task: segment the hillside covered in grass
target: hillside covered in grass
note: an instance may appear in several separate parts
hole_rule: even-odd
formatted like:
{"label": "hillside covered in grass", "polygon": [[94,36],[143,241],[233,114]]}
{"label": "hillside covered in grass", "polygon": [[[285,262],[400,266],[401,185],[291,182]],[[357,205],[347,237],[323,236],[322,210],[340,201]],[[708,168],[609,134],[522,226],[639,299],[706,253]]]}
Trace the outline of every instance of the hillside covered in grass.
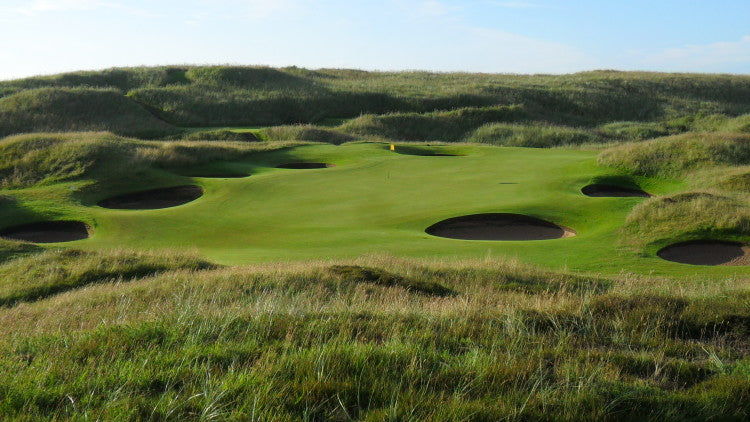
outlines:
{"label": "hillside covered in grass", "polygon": [[[0,420],[507,421],[651,420],[656,421],[750,420],[750,76],[667,74],[602,71],[556,76],[361,72],[349,70],[212,66],[185,66],[81,72],[0,82],[0,327]],[[561,232],[558,237],[499,239],[452,237],[429,230],[457,219],[471,227],[481,215],[517,216],[524,231],[534,220]],[[665,259],[663,250],[706,240],[739,254],[714,265]],[[193,192],[189,198],[164,206],[129,206],[134,197],[172,190]],[[35,241],[36,231],[54,231],[70,222],[78,228],[74,239]],[[635,195],[599,194],[586,188],[603,187]]]}
{"label": "hillside covered in grass", "polygon": [[[552,273],[502,260],[468,261],[451,265],[372,256],[353,261],[312,263],[304,265],[215,268],[192,256],[139,254],[127,251],[105,254],[51,251],[37,256],[13,260],[0,265],[0,299],[17,305],[0,307],[0,323],[20,330],[2,330],[0,345],[0,417],[5,420],[49,420],[94,418],[104,420],[400,420],[483,421],[506,420],[745,420],[750,414],[750,306],[747,280],[673,280],[627,276],[609,279]],[[30,290],[30,280],[43,276],[45,290]]]}
{"label": "hillside covered in grass", "polygon": [[[298,124],[331,126],[331,122],[354,119],[334,128],[331,138],[334,143],[343,136],[380,137],[401,141],[463,141],[538,147],[622,140],[637,140],[695,130],[748,132],[750,76],[665,74],[601,71],[558,76],[542,75],[537,76],[410,72],[368,72],[352,70],[213,66],[209,67],[165,67],[112,69],[103,71],[73,73],[0,82],[0,135],[39,131],[107,130],[120,134],[154,138],[174,136],[184,127],[259,127]],[[296,134],[316,141],[326,138],[319,133],[309,130]],[[289,132],[267,134],[272,140]]]}

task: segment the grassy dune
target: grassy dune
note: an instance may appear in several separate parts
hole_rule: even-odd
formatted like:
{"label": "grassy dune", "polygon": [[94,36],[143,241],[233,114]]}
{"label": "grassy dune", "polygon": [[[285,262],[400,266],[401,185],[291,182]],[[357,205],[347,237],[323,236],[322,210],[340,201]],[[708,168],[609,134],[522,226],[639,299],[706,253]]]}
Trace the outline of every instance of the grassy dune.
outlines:
{"label": "grassy dune", "polygon": [[178,132],[175,127],[158,119],[141,106],[127,99],[114,89],[63,88],[40,88],[21,92],[0,98],[0,136],[22,133],[53,131],[88,131],[107,130],[128,136],[137,136],[147,138],[160,137]]}
{"label": "grassy dune", "polygon": [[[36,121],[39,109],[20,109],[4,118],[0,106],[0,135],[39,130],[107,130],[124,135],[156,137],[170,135],[175,129],[142,113],[148,113],[172,126],[207,127],[273,126],[295,124],[318,124],[330,119],[353,119],[365,114],[373,115],[344,126],[340,131],[361,135],[379,131],[395,140],[439,140],[447,142],[462,140],[482,125],[513,122],[521,118],[540,127],[553,126],[585,131],[601,140],[634,140],[695,130],[747,131],[747,115],[750,111],[746,99],[750,92],[750,76],[662,74],[599,71],[557,76],[542,75],[534,76],[409,72],[365,72],[353,70],[211,66],[112,69],[99,72],[83,72],[0,82],[0,103],[20,97],[29,102],[32,96],[49,115],[42,121]],[[65,112],[67,105],[97,101],[100,114],[92,121],[81,108],[72,115]],[[564,136],[535,147],[581,142],[579,138],[569,139]],[[486,111],[510,106],[515,112],[498,114]],[[445,123],[452,113],[462,114],[460,123]],[[107,92],[108,98],[92,99],[92,92],[102,97],[102,90]],[[129,115],[121,116],[126,108]]]}
{"label": "grassy dune", "polygon": [[[0,352],[2,378],[0,412],[4,419],[111,419],[386,420],[706,420],[743,420],[749,415],[750,380],[748,280],[718,279],[708,282],[627,276],[604,279],[552,273],[506,261],[490,259],[449,264],[372,256],[353,261],[196,270],[186,270],[175,256],[138,256],[142,260],[171,263],[173,269],[145,278],[133,277],[129,268],[110,265],[88,277],[97,284],[0,310],[0,323],[26,327],[23,331],[3,331]],[[54,252],[1,265],[0,272],[22,274],[28,266],[59,274],[63,265],[73,282],[89,269],[96,255]],[[410,280],[433,286],[425,291],[396,283],[377,283],[377,279]],[[123,252],[101,258],[127,262],[134,255]],[[453,291],[451,295],[434,294],[435,285]]]}

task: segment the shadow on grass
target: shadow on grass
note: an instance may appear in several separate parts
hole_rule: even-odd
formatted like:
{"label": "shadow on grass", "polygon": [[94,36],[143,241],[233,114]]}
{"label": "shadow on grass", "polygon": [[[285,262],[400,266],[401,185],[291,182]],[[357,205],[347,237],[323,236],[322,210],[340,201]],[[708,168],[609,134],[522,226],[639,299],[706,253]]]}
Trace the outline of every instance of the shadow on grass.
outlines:
{"label": "shadow on grass", "polygon": [[329,271],[336,276],[342,279],[359,283],[370,283],[386,287],[400,287],[410,292],[432,296],[444,297],[449,296],[455,296],[457,293],[453,290],[437,283],[417,280],[394,274],[380,269],[353,265],[337,265],[329,267]]}

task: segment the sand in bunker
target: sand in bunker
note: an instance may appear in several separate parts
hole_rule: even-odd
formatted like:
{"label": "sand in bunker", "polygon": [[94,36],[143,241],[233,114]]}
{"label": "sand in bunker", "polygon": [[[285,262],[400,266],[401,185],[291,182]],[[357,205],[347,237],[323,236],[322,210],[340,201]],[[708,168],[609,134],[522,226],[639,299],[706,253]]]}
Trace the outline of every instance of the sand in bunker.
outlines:
{"label": "sand in bunker", "polygon": [[278,165],[277,168],[292,169],[316,169],[334,167],[334,164],[313,162],[295,162],[293,163],[287,163]]}
{"label": "sand in bunker", "polygon": [[700,240],[673,244],[662,249],[656,254],[661,258],[670,261],[687,264],[698,265],[716,265],[739,266],[750,265],[750,246],[734,242],[719,241],[713,240]]}
{"label": "sand in bunker", "polygon": [[105,208],[118,209],[157,209],[173,207],[190,202],[202,196],[203,190],[199,186],[191,185],[157,189],[138,192],[117,196],[100,201],[98,205]]}
{"label": "sand in bunker", "polygon": [[525,241],[530,240],[541,240],[565,238],[575,236],[576,232],[547,221],[532,217],[518,214],[495,213],[493,214],[480,214],[457,217],[441,221],[427,228],[426,233],[436,236],[456,239],[471,240]]}
{"label": "sand in bunker", "polygon": [[599,184],[591,184],[581,189],[581,192],[587,196],[594,197],[650,197],[651,195],[639,189],[634,189],[611,185]]}
{"label": "sand in bunker", "polygon": [[85,223],[77,221],[49,221],[28,224],[7,228],[0,232],[0,237],[36,243],[49,243],[66,242],[85,239],[90,236],[90,229]]}

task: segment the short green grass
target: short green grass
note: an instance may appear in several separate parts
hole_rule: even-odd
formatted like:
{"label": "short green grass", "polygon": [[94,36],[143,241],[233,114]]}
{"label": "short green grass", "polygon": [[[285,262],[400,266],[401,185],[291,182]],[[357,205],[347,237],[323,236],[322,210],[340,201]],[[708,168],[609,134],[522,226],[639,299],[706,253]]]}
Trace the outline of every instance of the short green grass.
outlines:
{"label": "short green grass", "polygon": [[[372,253],[385,253],[403,257],[444,259],[515,258],[551,269],[615,275],[622,271],[672,275],[701,274],[707,276],[749,273],[747,268],[717,267],[711,268],[669,263],[656,257],[653,250],[633,246],[632,240],[642,235],[622,229],[631,211],[645,200],[640,198],[589,198],[579,190],[592,180],[622,173],[596,163],[597,151],[574,149],[531,149],[454,145],[450,147],[422,146],[423,149],[463,154],[455,157],[433,157],[398,153],[411,151],[409,146],[397,145],[394,153],[384,143],[351,143],[339,146],[311,145],[246,153],[242,159],[225,142],[179,147],[139,141],[142,156],[170,154],[183,150],[204,158],[212,153],[215,157],[206,165],[187,158],[170,160],[153,158],[151,164],[140,167],[140,177],[115,178],[116,170],[106,167],[83,176],[75,172],[77,183],[43,183],[36,187],[8,191],[16,202],[6,208],[4,224],[50,216],[81,219],[95,228],[91,239],[69,243],[70,247],[92,250],[127,248],[149,250],[172,249],[193,250],[215,263],[230,264],[351,258]],[[556,240],[503,242],[452,240],[426,235],[424,229],[445,218],[485,212],[527,213],[576,230],[577,237]],[[94,205],[100,200],[117,193],[190,183],[200,184],[205,190],[204,196],[191,203],[169,209],[133,211],[103,209]],[[663,195],[682,191],[686,183],[675,179],[632,176],[642,187],[654,194]],[[313,170],[276,169],[277,164],[298,161],[317,161],[335,164],[333,168]],[[252,174],[247,178],[232,179],[189,177],[193,168],[197,174],[206,169]],[[666,230],[648,241],[663,244],[680,231]],[[747,240],[747,233],[738,232],[739,240]]]}

